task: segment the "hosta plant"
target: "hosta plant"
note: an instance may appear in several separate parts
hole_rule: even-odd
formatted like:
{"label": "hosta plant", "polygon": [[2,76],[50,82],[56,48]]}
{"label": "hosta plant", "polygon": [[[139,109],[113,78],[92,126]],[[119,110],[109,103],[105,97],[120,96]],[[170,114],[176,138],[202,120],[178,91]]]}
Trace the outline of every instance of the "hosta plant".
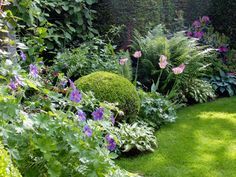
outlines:
{"label": "hosta plant", "polygon": [[220,74],[216,76],[212,76],[211,80],[210,78],[210,84],[211,82],[212,86],[218,95],[223,96],[232,96],[236,94],[236,76],[232,73],[226,73],[222,71],[220,71]]}
{"label": "hosta plant", "polygon": [[142,152],[145,151],[154,151],[154,150],[157,146],[157,140],[154,134],[154,130],[151,126],[150,128],[147,123],[142,121],[139,121],[132,124],[124,123],[120,123],[117,127],[112,130],[113,135],[115,135],[119,140],[119,149],[123,152],[128,152],[132,150],[137,150]]}
{"label": "hosta plant", "polygon": [[203,80],[197,79],[190,79],[182,88],[182,90],[181,90],[183,94],[186,99],[185,101],[189,103],[193,102],[200,103],[207,102],[207,101],[212,99],[215,98],[215,94],[214,90],[209,82]]}

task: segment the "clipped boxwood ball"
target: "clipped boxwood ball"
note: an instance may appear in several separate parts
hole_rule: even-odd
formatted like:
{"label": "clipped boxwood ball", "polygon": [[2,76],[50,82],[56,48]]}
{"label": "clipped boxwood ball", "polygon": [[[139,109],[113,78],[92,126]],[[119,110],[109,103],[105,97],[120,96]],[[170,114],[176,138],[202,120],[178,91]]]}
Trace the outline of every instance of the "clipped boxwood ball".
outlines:
{"label": "clipped boxwood ball", "polygon": [[140,100],[137,92],[135,87],[134,86],[130,81],[123,77],[112,73],[100,71],[99,72],[95,72],[86,76],[82,77],[76,81],[75,80],[75,85],[81,90],[87,92],[85,91],[90,91],[94,92],[96,98],[100,100],[101,101],[105,101],[113,103],[119,103],[119,108],[125,113],[125,117],[128,118],[134,118],[137,114],[139,110],[140,106]]}

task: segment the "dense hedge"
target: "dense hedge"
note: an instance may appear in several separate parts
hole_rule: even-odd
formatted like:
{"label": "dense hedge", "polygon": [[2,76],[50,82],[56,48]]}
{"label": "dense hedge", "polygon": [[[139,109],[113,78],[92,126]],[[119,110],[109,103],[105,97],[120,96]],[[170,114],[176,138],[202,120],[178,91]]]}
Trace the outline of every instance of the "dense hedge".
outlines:
{"label": "dense hedge", "polygon": [[126,118],[134,118],[137,114],[140,108],[140,100],[137,92],[136,89],[131,82],[119,75],[107,72],[95,72],[91,74],[80,78],[80,79],[75,82],[76,86],[83,91],[93,91],[95,95],[95,97],[99,99],[100,101],[117,102],[119,103],[119,108],[123,111],[124,111]]}
{"label": "dense hedge", "polygon": [[12,164],[10,157],[5,149],[4,149],[2,144],[0,142],[0,177],[21,177],[21,176],[19,172]]}
{"label": "dense hedge", "polygon": [[172,0],[118,0],[120,1],[114,0],[99,0],[99,2],[95,8],[98,13],[97,23],[101,33],[108,30],[111,25],[125,25],[126,27],[124,35],[125,41],[130,40],[133,30],[136,29],[143,33],[147,32],[147,28],[151,28],[156,25],[162,22],[169,24],[173,20],[175,16],[174,4]]}
{"label": "dense hedge", "polygon": [[224,33],[231,38],[232,44],[233,42],[234,47],[236,47],[236,12],[236,1],[234,0],[229,0],[225,1],[221,0],[212,0],[211,5],[211,16],[213,20],[213,25],[215,26],[216,30]]}

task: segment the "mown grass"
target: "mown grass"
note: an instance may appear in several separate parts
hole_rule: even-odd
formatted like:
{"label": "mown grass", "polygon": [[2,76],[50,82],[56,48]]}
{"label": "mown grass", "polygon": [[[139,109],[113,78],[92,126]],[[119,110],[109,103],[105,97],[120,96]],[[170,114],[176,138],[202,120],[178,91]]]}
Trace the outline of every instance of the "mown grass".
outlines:
{"label": "mown grass", "polygon": [[159,131],[156,134],[159,144],[159,148],[153,153],[144,154],[136,157],[122,158],[116,161],[120,166],[132,172],[138,173],[146,177],[236,177],[236,97],[230,98],[220,99],[214,102],[204,104],[200,104],[182,109],[178,113],[178,120],[173,124],[166,125]]}

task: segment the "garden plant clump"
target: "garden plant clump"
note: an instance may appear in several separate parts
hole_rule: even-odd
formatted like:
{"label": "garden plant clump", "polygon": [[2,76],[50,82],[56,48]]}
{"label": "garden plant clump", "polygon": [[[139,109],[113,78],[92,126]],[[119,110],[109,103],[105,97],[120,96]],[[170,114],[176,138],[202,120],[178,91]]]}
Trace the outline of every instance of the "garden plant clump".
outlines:
{"label": "garden plant clump", "polygon": [[[231,30],[225,30],[225,35],[212,25],[217,24],[212,17],[206,16],[199,17],[188,27],[184,27],[184,11],[176,11],[175,1],[159,1],[145,0],[141,2],[129,1],[116,2],[111,0],[107,1],[81,0],[74,2],[67,0],[26,0],[0,0],[0,166],[0,177],[107,177],[176,176],[229,176],[236,173],[233,165],[234,149],[234,112],[236,89],[236,57],[231,35],[226,36]],[[205,103],[221,97],[229,97],[212,103]],[[155,20],[148,15],[155,10]],[[105,17],[110,20],[105,23],[101,17]],[[136,164],[131,165],[129,158]],[[181,107],[198,104],[187,108]]]}

